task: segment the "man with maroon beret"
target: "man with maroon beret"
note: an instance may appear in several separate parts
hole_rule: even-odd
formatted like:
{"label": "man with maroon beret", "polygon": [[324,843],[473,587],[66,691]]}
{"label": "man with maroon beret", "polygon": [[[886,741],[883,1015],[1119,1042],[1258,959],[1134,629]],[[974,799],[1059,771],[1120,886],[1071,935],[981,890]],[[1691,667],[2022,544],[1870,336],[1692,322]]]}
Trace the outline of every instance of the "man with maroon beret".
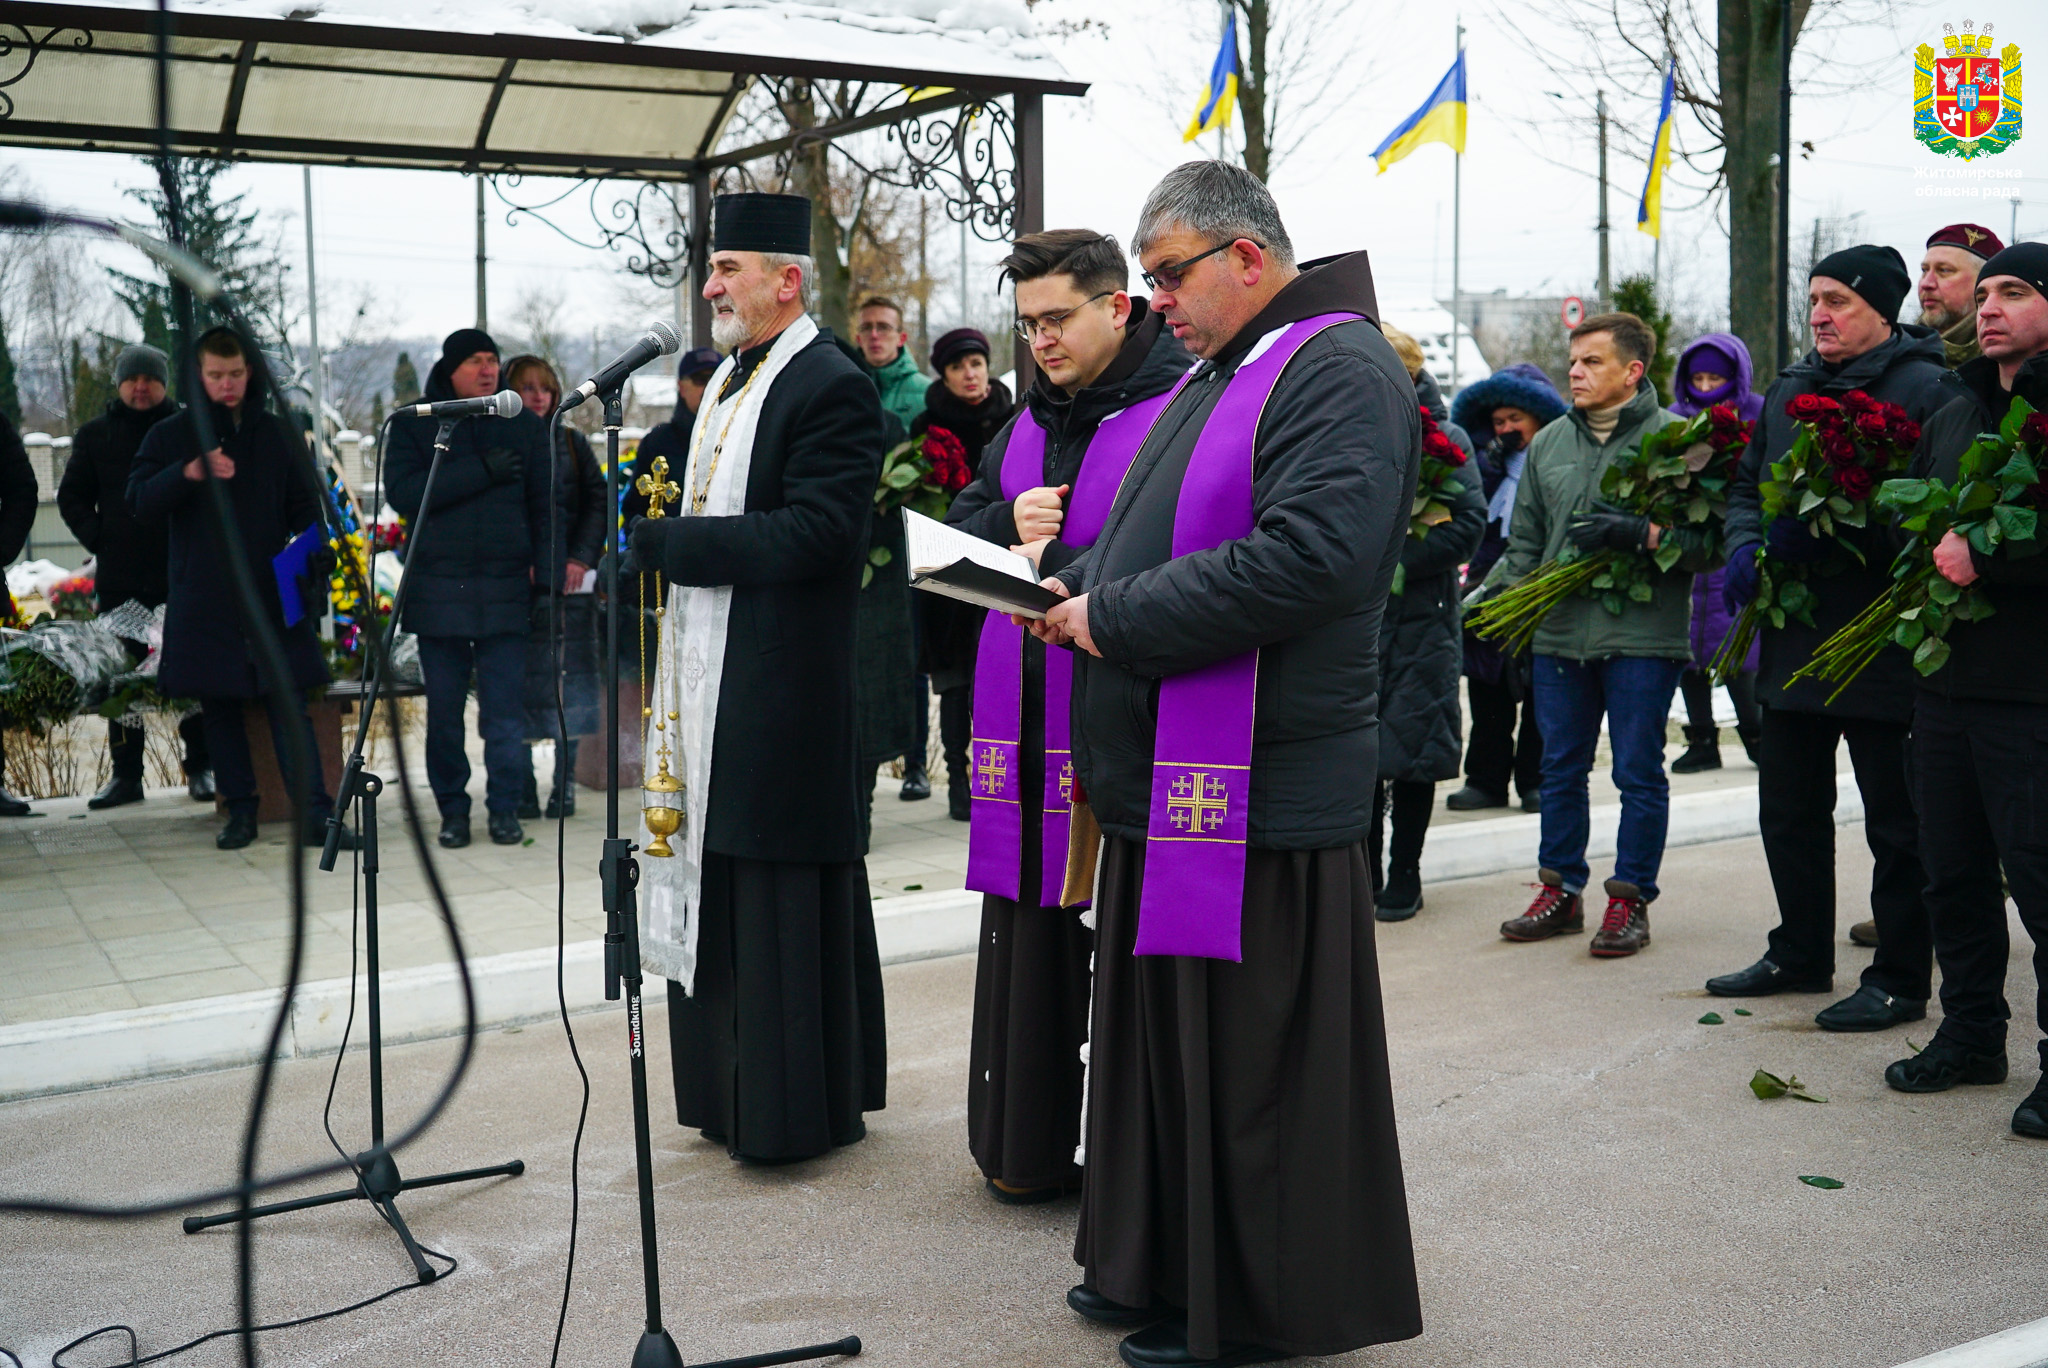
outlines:
{"label": "man with maroon beret", "polygon": [[1955,368],[1981,354],[1976,336],[1976,283],[1979,270],[1990,257],[2004,250],[2004,244],[1993,231],[1983,225],[1958,223],[1939,228],[1927,240],[1916,287],[1920,309],[1919,322],[1942,335],[1948,367]]}

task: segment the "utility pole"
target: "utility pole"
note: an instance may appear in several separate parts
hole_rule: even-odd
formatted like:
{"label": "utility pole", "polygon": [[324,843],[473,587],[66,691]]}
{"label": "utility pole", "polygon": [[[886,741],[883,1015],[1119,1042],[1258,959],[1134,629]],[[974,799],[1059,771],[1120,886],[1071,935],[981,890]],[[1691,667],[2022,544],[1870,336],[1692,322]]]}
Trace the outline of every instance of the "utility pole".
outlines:
{"label": "utility pole", "polygon": [[963,217],[960,224],[960,327],[970,327],[969,244],[969,225],[967,219]]}
{"label": "utility pole", "polygon": [[1778,370],[1783,371],[1793,362],[1790,311],[1789,227],[1790,215],[1789,182],[1791,101],[1792,97],[1790,68],[1792,49],[1791,0],[1779,0],[1780,36],[1780,125],[1778,192],[1778,244],[1774,295],[1778,303]]}
{"label": "utility pole", "polygon": [[1596,93],[1596,113],[1598,125],[1598,281],[1597,288],[1602,312],[1606,311],[1611,305],[1611,293],[1608,197],[1608,119],[1603,90]]}
{"label": "utility pole", "polygon": [[[1454,148],[1453,271],[1451,312],[1453,323],[1450,339],[1451,355],[1450,397],[1455,397],[1460,387],[1460,371],[1462,315],[1461,278],[1461,190],[1462,148]],[[1456,24],[1455,43],[1458,58],[1462,58],[1464,30],[1461,17]]]}
{"label": "utility pole", "polygon": [[2007,242],[2010,245],[2020,240],[2017,231],[2017,213],[2022,201],[2018,197],[2012,197],[2010,201],[2011,209],[2011,220]]}
{"label": "utility pole", "polygon": [[309,387],[313,416],[314,455],[317,462],[325,451],[323,362],[318,330],[318,306],[314,243],[314,212],[313,189],[310,165],[302,165],[307,257],[306,272],[310,352]]}
{"label": "utility pole", "polygon": [[476,236],[475,267],[476,329],[488,332],[486,229],[485,176],[479,167],[476,177]]}
{"label": "utility pole", "polygon": [[929,356],[930,342],[928,307],[932,283],[928,269],[928,232],[929,200],[920,195],[919,207],[918,276],[917,355]]}

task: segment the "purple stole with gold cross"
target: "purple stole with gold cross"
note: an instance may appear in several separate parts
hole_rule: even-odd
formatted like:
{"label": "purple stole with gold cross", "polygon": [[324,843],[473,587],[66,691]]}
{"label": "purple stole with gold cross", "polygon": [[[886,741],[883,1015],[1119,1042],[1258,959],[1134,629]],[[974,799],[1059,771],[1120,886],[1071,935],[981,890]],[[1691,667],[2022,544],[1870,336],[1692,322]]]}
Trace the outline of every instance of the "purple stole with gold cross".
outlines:
{"label": "purple stole with gold cross", "polygon": [[[1011,624],[1006,615],[990,612],[979,640],[973,696],[973,737],[969,752],[971,807],[970,849],[965,888],[1018,901],[1021,893],[1024,831],[1019,755],[1023,741],[1022,702],[1024,629]],[[1070,723],[1072,657],[1066,650],[1047,650],[1044,670],[1042,793],[1034,796],[1041,809],[1040,904],[1058,907],[1067,867],[1073,780]],[[1143,400],[1101,421],[1089,442],[1065,510],[1060,541],[1085,548],[1100,534],[1125,474],[1172,391]],[[1007,500],[1045,484],[1046,433],[1027,407],[1020,414],[1006,449],[1000,475],[1001,492]]]}
{"label": "purple stole with gold cross", "polygon": [[[1145,862],[1134,954],[1206,957],[1240,962],[1258,652],[1254,650],[1161,680]],[[1173,557],[1203,552],[1250,535],[1254,528],[1254,446],[1263,411],[1287,363],[1316,333],[1360,315],[1336,312],[1304,319],[1268,334],[1253,347],[1227,383],[1196,440],[1178,496],[1172,540]]]}

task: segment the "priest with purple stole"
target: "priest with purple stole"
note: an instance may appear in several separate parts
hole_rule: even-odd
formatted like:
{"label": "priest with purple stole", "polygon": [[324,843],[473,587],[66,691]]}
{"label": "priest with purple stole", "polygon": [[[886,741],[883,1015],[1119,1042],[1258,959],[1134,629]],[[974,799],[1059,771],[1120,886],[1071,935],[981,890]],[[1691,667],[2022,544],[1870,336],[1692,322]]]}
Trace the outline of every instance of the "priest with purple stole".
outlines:
{"label": "priest with purple stole", "polygon": [[[967,888],[984,893],[967,1100],[970,1149],[994,1198],[1012,1205],[1048,1201],[1076,1182],[1093,939],[1084,898],[1062,909],[1073,779],[1069,713],[1073,656],[1033,639],[1006,617],[990,613],[979,645],[974,692],[972,823]],[[1020,237],[1001,267],[1014,284],[1018,334],[1041,371],[1018,415],[985,451],[979,476],[953,503],[947,521],[975,535],[1019,550],[1049,575],[1066,567],[1094,541],[1138,446],[1192,359],[1143,298],[1130,296],[1127,258],[1113,236],[1069,228]]]}
{"label": "priest with purple stole", "polygon": [[1093,547],[1045,583],[1067,596],[1033,634],[1073,649],[1072,740],[1076,771],[1105,838],[1095,888],[1097,936],[1081,1206],[1075,1253],[1084,1275],[1067,1300],[1083,1317],[1131,1329],[1120,1350],[1129,1365],[1230,1365],[1334,1354],[1421,1333],[1419,1305],[1390,1086],[1365,846],[1376,766],[1379,623],[1405,535],[1420,459],[1419,410],[1406,369],[1380,332],[1370,267],[1363,251],[1299,265],[1268,189],[1245,170],[1212,160],[1177,167],[1147,197],[1134,241],[1154,308],[1199,361],[1149,428]]}

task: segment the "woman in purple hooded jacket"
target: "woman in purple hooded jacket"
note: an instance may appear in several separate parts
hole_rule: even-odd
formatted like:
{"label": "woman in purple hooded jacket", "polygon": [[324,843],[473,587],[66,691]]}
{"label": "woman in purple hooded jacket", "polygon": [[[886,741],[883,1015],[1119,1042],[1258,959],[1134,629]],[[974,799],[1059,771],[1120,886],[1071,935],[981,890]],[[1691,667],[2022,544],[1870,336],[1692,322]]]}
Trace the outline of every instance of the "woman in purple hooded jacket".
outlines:
{"label": "woman in purple hooded jacket", "polygon": [[[1705,669],[1726,637],[1732,622],[1722,598],[1723,569],[1716,569],[1695,577],[1691,621],[1692,666],[1682,675],[1680,688],[1687,708],[1686,751],[1671,766],[1672,772],[1683,774],[1721,768],[1719,733],[1713,717],[1712,683]],[[1716,404],[1731,404],[1745,421],[1755,421],[1762,412],[1763,398],[1752,390],[1752,361],[1742,340],[1727,333],[1708,333],[1688,344],[1680,354],[1674,373],[1674,397],[1670,410],[1689,418]],[[1737,714],[1737,733],[1752,761],[1760,720],[1754,691],[1759,649],[1753,641],[1741,671],[1729,681],[1728,689]]]}

